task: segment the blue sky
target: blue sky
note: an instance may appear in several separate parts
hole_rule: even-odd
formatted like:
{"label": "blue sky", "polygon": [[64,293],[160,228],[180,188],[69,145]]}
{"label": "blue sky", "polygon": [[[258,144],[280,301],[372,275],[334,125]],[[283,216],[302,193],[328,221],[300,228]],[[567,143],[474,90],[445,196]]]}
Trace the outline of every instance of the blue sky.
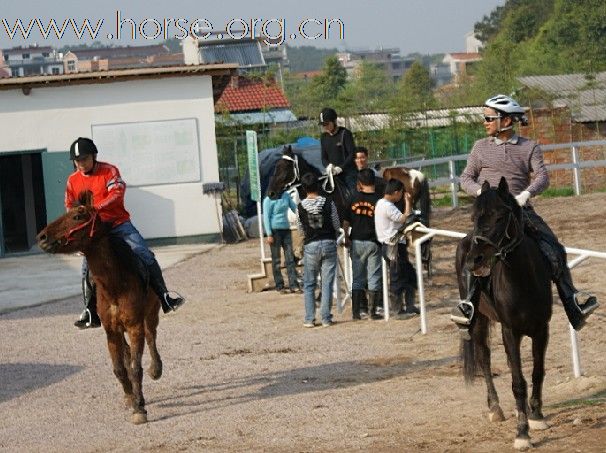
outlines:
{"label": "blue sky", "polygon": [[[182,28],[186,28],[197,19],[207,20],[214,30],[225,30],[225,25],[231,21],[233,31],[245,29],[240,23],[240,19],[250,24],[250,19],[259,19],[254,27],[258,36],[262,34],[261,27],[266,20],[267,35],[285,37],[287,43],[294,45],[309,44],[319,47],[360,48],[399,47],[403,55],[412,52],[433,53],[464,51],[464,35],[473,29],[473,25],[497,6],[505,4],[505,0],[389,0],[365,1],[317,0],[295,1],[290,0],[254,2],[247,0],[233,0],[229,2],[208,2],[188,0],[161,1],[149,0],[86,2],[79,0],[59,0],[43,3],[38,0],[5,1],[0,12],[0,47],[4,48],[33,43],[61,46],[81,42],[91,43],[91,38],[78,40],[68,23],[62,39],[44,39],[35,22],[27,40],[19,37],[10,38],[10,31],[18,19],[26,26],[37,18],[45,28],[51,18],[60,26],[71,18],[80,27],[83,20],[88,19],[93,27],[99,24],[98,35],[108,42],[107,36],[116,34],[117,10],[122,20],[131,18],[137,28],[147,19],[144,33],[149,39],[145,39],[137,30],[137,40],[131,41],[132,26],[129,21],[122,26],[122,38],[110,42],[119,45],[149,44],[162,41],[165,34],[170,37],[182,33],[173,20],[180,19]],[[343,24],[344,40],[338,36],[338,22],[331,24],[329,39],[307,39],[299,32],[299,24],[305,23],[304,33],[308,36],[322,35],[324,19],[339,19]],[[161,24],[162,32],[158,38],[152,39],[159,30],[157,24]]]}

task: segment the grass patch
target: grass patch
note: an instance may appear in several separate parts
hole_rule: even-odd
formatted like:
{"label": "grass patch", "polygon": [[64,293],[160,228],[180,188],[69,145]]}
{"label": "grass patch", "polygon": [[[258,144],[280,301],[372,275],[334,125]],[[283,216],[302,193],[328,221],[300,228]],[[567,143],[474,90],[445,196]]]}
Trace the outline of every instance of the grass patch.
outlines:
{"label": "grass patch", "polygon": [[549,407],[558,408],[572,407],[581,406],[593,406],[602,404],[606,402],[606,391],[601,391],[589,397],[569,400],[549,406]]}
{"label": "grass patch", "polygon": [[563,187],[559,188],[549,188],[542,192],[540,196],[547,198],[566,197],[573,196],[574,192],[573,188],[569,187]]}

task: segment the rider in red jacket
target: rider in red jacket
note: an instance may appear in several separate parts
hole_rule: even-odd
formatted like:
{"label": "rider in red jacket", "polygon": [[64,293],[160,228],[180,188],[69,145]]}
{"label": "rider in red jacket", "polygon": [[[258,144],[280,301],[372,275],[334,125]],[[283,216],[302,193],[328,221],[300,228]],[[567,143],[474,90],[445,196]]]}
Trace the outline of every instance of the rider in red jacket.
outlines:
{"label": "rider in red jacket", "polygon": [[[87,190],[93,193],[93,204],[103,222],[111,223],[112,227],[110,234],[122,238],[145,265],[149,273],[150,285],[161,301],[162,308],[165,313],[176,309],[186,301],[180,296],[172,297],[166,287],[161,270],[154,256],[145,243],[144,239],[130,221],[130,215],[124,207],[124,198],[126,186],[120,175],[118,168],[110,164],[97,161],[96,157],[98,152],[95,143],[90,139],[80,137],[71,144],[70,151],[70,159],[74,161],[75,171],[68,178],[65,196],[65,205],[67,209],[77,205],[80,193]],[[93,282],[89,278],[88,265],[84,259],[82,269],[82,286],[85,309],[75,325],[80,328],[99,327],[100,321],[96,311],[96,300]]]}

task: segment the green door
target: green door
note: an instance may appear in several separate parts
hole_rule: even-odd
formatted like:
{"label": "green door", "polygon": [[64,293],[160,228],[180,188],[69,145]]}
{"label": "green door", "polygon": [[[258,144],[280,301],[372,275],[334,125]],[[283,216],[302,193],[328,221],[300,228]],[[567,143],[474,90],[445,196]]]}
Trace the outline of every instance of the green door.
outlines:
{"label": "green door", "polygon": [[74,172],[73,164],[69,159],[69,152],[46,152],[42,154],[42,160],[47,219],[47,223],[51,222],[65,212],[64,201],[66,183],[69,175]]}

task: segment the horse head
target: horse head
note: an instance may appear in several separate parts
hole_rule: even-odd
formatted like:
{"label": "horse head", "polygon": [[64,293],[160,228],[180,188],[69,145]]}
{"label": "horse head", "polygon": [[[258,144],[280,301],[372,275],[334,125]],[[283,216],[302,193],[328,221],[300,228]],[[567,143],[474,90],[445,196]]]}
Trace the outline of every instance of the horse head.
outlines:
{"label": "horse head", "polygon": [[38,234],[37,238],[38,244],[42,250],[48,253],[72,253],[84,250],[90,243],[95,235],[99,233],[102,225],[98,218],[97,213],[93,206],[92,193],[88,191],[80,193],[78,205],[69,209],[66,213],[48,225]]}
{"label": "horse head", "polygon": [[299,162],[298,157],[294,152],[291,145],[284,145],[281,158],[277,162],[275,166],[274,173],[269,184],[267,193],[269,197],[273,199],[279,195],[290,185],[298,181],[300,177],[299,170]]}
{"label": "horse head", "polygon": [[523,240],[523,226],[521,218],[521,209],[509,191],[508,185],[504,177],[502,177],[497,188],[491,188],[489,183],[485,181],[482,186],[480,195],[476,198],[473,208],[472,218],[473,224],[472,243],[466,259],[466,268],[475,275],[483,277],[490,275],[493,266],[499,259],[504,260],[509,253]]}

